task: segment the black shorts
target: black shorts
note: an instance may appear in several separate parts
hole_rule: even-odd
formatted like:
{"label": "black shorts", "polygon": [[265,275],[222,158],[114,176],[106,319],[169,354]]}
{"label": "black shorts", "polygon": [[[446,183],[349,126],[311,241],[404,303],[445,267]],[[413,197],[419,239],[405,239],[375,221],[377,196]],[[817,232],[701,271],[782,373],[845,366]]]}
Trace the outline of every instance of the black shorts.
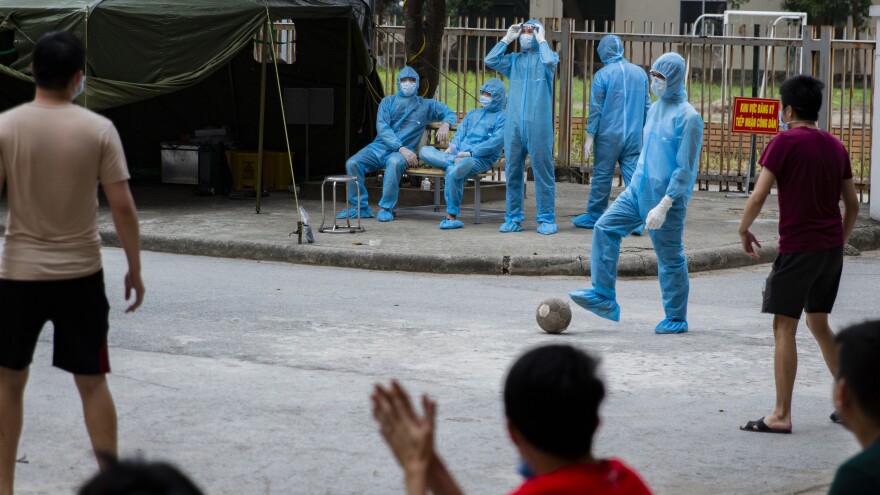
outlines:
{"label": "black shorts", "polygon": [[15,370],[24,370],[31,364],[40,332],[47,321],[52,321],[54,328],[53,365],[74,374],[91,375],[108,373],[110,369],[107,345],[109,304],[106,297],[102,269],[95,274],[82,278],[54,281],[21,281],[0,279],[0,366]]}
{"label": "black shorts", "polygon": [[799,319],[803,310],[807,313],[831,313],[837,294],[842,271],[843,259],[843,246],[819,251],[806,253],[779,253],[767,279],[763,294],[762,312]]}

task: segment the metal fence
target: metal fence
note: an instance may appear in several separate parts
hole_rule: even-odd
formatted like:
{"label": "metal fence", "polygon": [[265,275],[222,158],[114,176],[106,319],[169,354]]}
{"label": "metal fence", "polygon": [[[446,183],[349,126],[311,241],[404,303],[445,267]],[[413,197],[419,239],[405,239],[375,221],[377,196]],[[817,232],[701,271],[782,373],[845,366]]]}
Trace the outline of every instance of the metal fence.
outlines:
{"label": "metal fence", "polygon": [[[748,24],[730,24],[723,26],[721,35],[715,37],[712,25],[707,25],[705,36],[681,35],[674,24],[632,23],[581,24],[579,31],[574,21],[566,19],[546,19],[547,40],[560,55],[555,92],[556,166],[566,168],[575,176],[587,179],[593,168],[583,151],[589,107],[590,81],[602,64],[596,53],[596,46],[605,33],[614,32],[624,41],[626,59],[648,70],[653,60],[666,51],[676,51],[686,59],[689,69],[687,86],[690,102],[704,119],[704,142],[700,160],[698,182],[700,189],[741,190],[749,174],[751,141],[747,136],[732,133],[730,124],[734,96],[754,96],[777,98],[780,83],[790,76],[801,72],[815,75],[826,83],[827,100],[820,118],[820,126],[840,138],[850,152],[854,177],[861,199],[867,200],[870,171],[870,151],[873,85],[874,32],[843,30],[836,33],[829,27],[786,25],[773,27]],[[488,79],[502,76],[486,68],[483,58],[507,31],[503,24],[478,18],[476,26],[470,26],[467,19],[447,19],[440,65],[441,80],[435,97],[462,114],[478,105],[479,87]],[[373,52],[377,55],[380,75],[386,89],[395,87],[396,73],[405,65],[403,20],[391,17],[378,20]],[[758,157],[770,138],[758,137],[755,141]]]}

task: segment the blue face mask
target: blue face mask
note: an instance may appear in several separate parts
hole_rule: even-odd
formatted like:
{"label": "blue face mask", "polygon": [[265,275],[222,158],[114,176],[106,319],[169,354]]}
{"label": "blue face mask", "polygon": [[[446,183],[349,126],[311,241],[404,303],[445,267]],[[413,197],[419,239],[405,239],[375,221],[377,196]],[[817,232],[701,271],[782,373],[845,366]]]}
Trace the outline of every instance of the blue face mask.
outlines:
{"label": "blue face mask", "polygon": [[408,97],[414,94],[417,86],[415,82],[401,82],[400,85],[401,90],[404,96]]}
{"label": "blue face mask", "polygon": [[75,91],[72,100],[74,100],[80,95],[84,92],[85,88],[86,80],[86,76],[84,76],[80,84]]}
{"label": "blue face mask", "polygon": [[534,42],[534,35],[528,34],[522,34],[519,38],[519,42],[521,46],[524,50],[529,50]]}
{"label": "blue face mask", "polygon": [[517,472],[525,479],[530,479],[536,475],[527,462],[523,459],[521,459],[517,468]]}
{"label": "blue face mask", "polygon": [[787,123],[783,122],[783,114],[781,110],[780,110],[778,115],[779,129],[779,130],[783,132],[789,130],[789,127]]}
{"label": "blue face mask", "polygon": [[493,98],[481,95],[479,99],[479,101],[482,107],[488,107],[491,103]]}

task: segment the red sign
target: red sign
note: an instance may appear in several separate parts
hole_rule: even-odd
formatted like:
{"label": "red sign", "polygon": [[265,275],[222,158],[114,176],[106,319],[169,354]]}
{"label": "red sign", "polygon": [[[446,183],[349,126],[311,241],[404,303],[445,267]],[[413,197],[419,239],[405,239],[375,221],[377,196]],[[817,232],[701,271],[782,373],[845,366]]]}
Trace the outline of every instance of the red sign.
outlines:
{"label": "red sign", "polygon": [[780,107],[780,101],[775,99],[761,98],[754,98],[734,97],[734,106],[732,132],[736,133],[759,134],[774,134],[778,133],[779,127],[778,119]]}

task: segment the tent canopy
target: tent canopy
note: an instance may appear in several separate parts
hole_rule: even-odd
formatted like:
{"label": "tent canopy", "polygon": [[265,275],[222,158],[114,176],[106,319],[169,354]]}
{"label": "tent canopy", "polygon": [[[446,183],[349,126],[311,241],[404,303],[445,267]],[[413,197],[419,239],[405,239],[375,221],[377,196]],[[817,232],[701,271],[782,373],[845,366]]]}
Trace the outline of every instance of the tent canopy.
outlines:
{"label": "tent canopy", "polygon": [[85,41],[87,52],[87,73],[89,77],[84,102],[89,108],[99,110],[121,106],[193,86],[227,63],[253,40],[255,33],[269,20],[350,19],[349,28],[352,32],[352,63],[357,75],[368,76],[373,69],[367,42],[371,37],[370,10],[365,0],[15,0],[4,0],[0,8],[0,30],[14,31],[14,61],[0,66],[0,73],[25,81],[31,81],[28,68],[35,40],[45,32],[57,30],[72,31]]}
{"label": "tent canopy", "polygon": [[[47,31],[64,30],[77,34],[86,43],[88,82],[80,103],[109,117],[119,129],[131,168],[151,175],[159,166],[159,143],[174,141],[198,128],[227,126],[233,130],[239,149],[255,148],[258,138],[260,70],[252,55],[254,37],[267,21],[293,20],[296,25],[296,63],[279,65],[281,86],[334,89],[333,126],[312,126],[307,144],[300,125],[290,127],[296,174],[303,173],[305,150],[310,149],[312,173],[325,174],[343,171],[347,150],[363,146],[375,137],[375,115],[382,88],[375,74],[368,41],[372,39],[370,0],[1,0],[0,5],[0,111],[31,99],[34,85],[29,70],[34,42]],[[273,70],[267,88],[265,141],[267,149],[285,150],[283,125]]]}

